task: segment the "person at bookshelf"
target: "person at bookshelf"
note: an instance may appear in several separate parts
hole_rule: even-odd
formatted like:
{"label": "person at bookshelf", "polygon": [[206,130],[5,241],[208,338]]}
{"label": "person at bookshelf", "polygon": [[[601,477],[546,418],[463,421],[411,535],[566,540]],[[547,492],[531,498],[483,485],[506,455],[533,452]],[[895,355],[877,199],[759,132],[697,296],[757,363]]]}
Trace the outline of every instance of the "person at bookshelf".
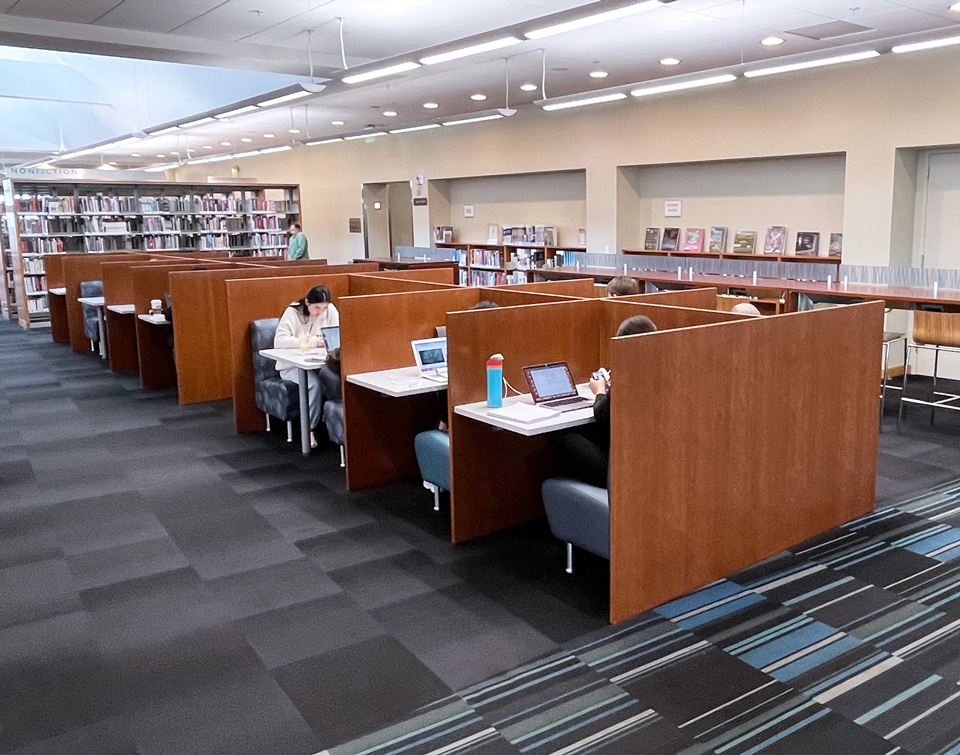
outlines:
{"label": "person at bookshelf", "polygon": [[[590,380],[589,386],[594,396],[594,424],[563,433],[555,433],[550,438],[551,445],[562,455],[566,474],[590,485],[601,488],[607,488],[610,450],[610,400],[612,376],[598,373]],[[616,336],[628,336],[654,332],[658,329],[647,316],[638,315],[625,319],[618,328]]]}
{"label": "person at bookshelf", "polygon": [[638,280],[623,274],[612,279],[607,285],[607,297],[614,297],[635,295],[640,293]]}
{"label": "person at bookshelf", "polygon": [[[312,287],[303,298],[291,303],[281,316],[274,339],[274,349],[312,349],[323,345],[321,328],[339,326],[339,313],[332,301],[332,294],[327,286],[320,285]],[[313,430],[321,421],[325,395],[318,370],[307,370],[307,374],[311,448],[317,446]],[[292,364],[278,359],[277,366],[281,378],[295,382],[298,378],[298,368]]]}
{"label": "person at bookshelf", "polygon": [[305,259],[308,257],[308,244],[307,239],[299,223],[294,222],[290,225],[289,230],[290,237],[288,248],[288,259],[292,260]]}

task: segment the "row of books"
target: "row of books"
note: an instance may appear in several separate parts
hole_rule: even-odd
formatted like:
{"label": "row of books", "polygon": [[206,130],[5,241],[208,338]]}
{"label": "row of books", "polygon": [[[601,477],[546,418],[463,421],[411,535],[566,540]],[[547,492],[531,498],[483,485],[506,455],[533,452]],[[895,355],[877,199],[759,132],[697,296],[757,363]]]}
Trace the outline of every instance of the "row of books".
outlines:
{"label": "row of books", "polygon": [[502,254],[499,250],[477,249],[472,249],[470,252],[470,266],[476,266],[491,267],[498,268],[503,266],[503,258]]}
{"label": "row of books", "polygon": [[285,247],[287,243],[287,239],[284,234],[272,233],[256,233],[251,237],[250,242],[253,247]]}
{"label": "row of books", "polygon": [[35,196],[21,195],[14,200],[14,208],[21,213],[37,212],[62,214],[81,213],[152,213],[235,212],[298,213],[298,205],[286,200],[244,199],[233,197],[216,197],[209,195],[190,195],[170,197],[150,197],[144,198],[99,194],[75,196]]}
{"label": "row of books", "polygon": [[66,251],[79,251],[81,248],[77,239],[50,238],[52,239],[21,239],[20,244],[22,254],[42,254],[63,253]]}
{"label": "row of books", "polygon": [[[85,237],[84,241],[85,251],[90,252],[123,251],[132,251],[136,249],[130,236],[99,236],[97,237]],[[170,239],[177,237],[165,236],[159,238]]]}
{"label": "row of books", "polygon": [[491,286],[502,285],[507,282],[507,277],[505,273],[496,271],[476,270],[470,270],[469,286]]}
{"label": "row of books", "polygon": [[40,274],[45,272],[43,262],[41,257],[28,257],[23,260],[23,273]]}
{"label": "row of books", "polygon": [[20,217],[20,233],[28,235],[67,235],[83,233],[116,234],[147,232],[175,232],[208,231],[251,232],[259,230],[286,230],[280,226],[276,216],[258,215],[246,220],[242,217],[214,216],[199,216],[194,223],[178,216],[144,216],[141,223],[107,220],[101,216],[77,218],[72,217],[60,218],[38,215]]}
{"label": "row of books", "polygon": [[48,312],[46,301],[46,297],[33,297],[35,298],[28,299],[26,303],[28,312],[34,314],[40,314]]}
{"label": "row of books", "polygon": [[198,247],[202,250],[228,249],[232,247],[236,247],[245,246],[243,238],[239,236],[220,234],[209,234],[200,237]]}
{"label": "row of books", "polygon": [[222,231],[239,233],[246,229],[244,218],[240,217],[213,216],[211,217],[202,217],[198,218],[197,229],[203,231]]}
{"label": "row of books", "polygon": [[509,264],[516,269],[524,270],[540,268],[544,266],[545,262],[545,250],[541,249],[531,249],[520,248],[511,251]]}
{"label": "row of books", "polygon": [[[684,228],[682,239],[680,228],[664,228],[661,236],[660,228],[646,228],[644,250],[650,250],[695,252],[703,252],[706,241],[709,253],[727,253],[728,227],[712,227],[708,239],[704,228]],[[783,226],[770,226],[767,230],[762,249],[762,254],[779,255],[787,254],[787,228]],[[818,256],[820,249],[820,232],[802,231],[797,233],[794,254],[801,256]],[[753,254],[757,252],[757,231],[739,231],[734,235],[732,252],[739,254]],[[831,233],[828,252],[830,257],[838,257],[842,255],[842,233]]]}
{"label": "row of books", "polygon": [[504,226],[502,236],[504,244],[534,244],[548,246],[554,246],[557,242],[557,231],[555,226],[534,225],[536,226]]}
{"label": "row of books", "polygon": [[38,276],[29,276],[24,278],[24,285],[26,293],[38,293],[47,291],[46,282],[46,278]]}

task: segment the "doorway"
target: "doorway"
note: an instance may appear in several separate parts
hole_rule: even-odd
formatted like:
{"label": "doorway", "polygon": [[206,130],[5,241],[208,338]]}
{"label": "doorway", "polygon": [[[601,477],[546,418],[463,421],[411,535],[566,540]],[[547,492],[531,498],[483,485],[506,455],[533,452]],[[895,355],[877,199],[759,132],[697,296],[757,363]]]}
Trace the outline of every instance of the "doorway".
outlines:
{"label": "doorway", "polygon": [[395,258],[397,246],[413,246],[413,229],[412,188],[409,181],[366,183],[362,188],[365,254],[367,258]]}

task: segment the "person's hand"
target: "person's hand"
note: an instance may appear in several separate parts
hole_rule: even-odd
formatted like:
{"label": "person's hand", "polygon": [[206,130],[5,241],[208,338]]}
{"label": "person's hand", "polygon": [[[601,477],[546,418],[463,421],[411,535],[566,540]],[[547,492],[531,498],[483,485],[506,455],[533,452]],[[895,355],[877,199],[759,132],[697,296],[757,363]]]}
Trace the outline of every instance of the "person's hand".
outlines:
{"label": "person's hand", "polygon": [[313,348],[322,348],[324,345],[324,343],[322,335],[318,335],[313,337]]}
{"label": "person's hand", "polygon": [[598,395],[606,393],[607,385],[605,378],[602,377],[592,378],[589,383],[589,387],[594,395]]}

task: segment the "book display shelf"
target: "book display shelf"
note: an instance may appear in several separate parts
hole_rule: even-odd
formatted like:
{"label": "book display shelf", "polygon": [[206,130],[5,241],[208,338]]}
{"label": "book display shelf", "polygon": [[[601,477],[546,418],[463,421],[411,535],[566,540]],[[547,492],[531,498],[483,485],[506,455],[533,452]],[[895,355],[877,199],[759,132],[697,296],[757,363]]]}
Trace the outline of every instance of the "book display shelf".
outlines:
{"label": "book display shelf", "polygon": [[180,252],[229,251],[231,256],[284,256],[287,229],[292,222],[300,222],[299,185],[251,184],[205,184],[110,181],[54,182],[6,179],[3,184],[3,237],[4,314],[11,319],[16,316],[23,328],[49,320],[44,258],[50,254],[161,251]]}
{"label": "book display shelf", "polygon": [[717,259],[734,259],[743,260],[760,259],[768,261],[798,263],[834,264],[838,266],[842,263],[839,257],[816,256],[789,254],[778,255],[757,253],[753,254],[746,254],[731,252],[715,252],[671,250],[653,250],[629,248],[623,248],[622,253],[626,254],[664,256],[671,257],[695,257]]}

